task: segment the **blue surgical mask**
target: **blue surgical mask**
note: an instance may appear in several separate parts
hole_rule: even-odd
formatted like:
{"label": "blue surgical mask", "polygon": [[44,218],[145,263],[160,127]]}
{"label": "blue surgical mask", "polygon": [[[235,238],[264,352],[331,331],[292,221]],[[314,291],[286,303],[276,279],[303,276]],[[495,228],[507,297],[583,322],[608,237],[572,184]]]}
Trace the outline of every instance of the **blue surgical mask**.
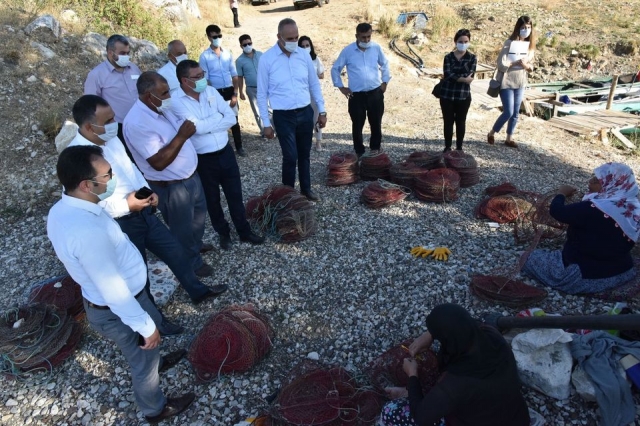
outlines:
{"label": "blue surgical mask", "polygon": [[204,92],[208,84],[207,85],[207,80],[204,76],[203,78],[196,81],[195,82],[195,86],[193,90],[198,93],[200,93]]}
{"label": "blue surgical mask", "polygon": [[118,123],[116,122],[112,122],[114,123],[109,123],[103,126],[98,125],[94,124],[91,124],[91,126],[104,128],[105,129],[105,133],[101,134],[96,134],[94,131],[94,135],[98,136],[100,139],[106,142],[116,137],[117,137],[118,129]]}
{"label": "blue surgical mask", "polygon": [[[95,195],[100,199],[98,200],[103,201],[112,195],[115,191],[117,184],[116,176],[114,174],[106,184],[106,189],[105,193],[97,194],[92,191],[90,192]],[[106,183],[98,182],[92,180],[92,182],[99,184],[104,184]]]}
{"label": "blue surgical mask", "polygon": [[295,41],[291,42],[287,42],[283,43],[286,45],[284,47],[288,52],[293,53],[297,51],[298,47],[298,43]]}
{"label": "blue surgical mask", "polygon": [[358,42],[358,46],[361,48],[365,49],[369,48],[372,44],[372,42]]}
{"label": "blue surgical mask", "polygon": [[211,45],[216,48],[221,46],[222,40],[221,38],[215,38],[217,39],[212,39]]}
{"label": "blue surgical mask", "polygon": [[458,51],[463,52],[464,52],[468,49],[469,45],[469,43],[456,43],[456,47]]}
{"label": "blue surgical mask", "polygon": [[522,38],[526,38],[530,36],[531,32],[531,28],[524,28],[520,29],[520,37]]}

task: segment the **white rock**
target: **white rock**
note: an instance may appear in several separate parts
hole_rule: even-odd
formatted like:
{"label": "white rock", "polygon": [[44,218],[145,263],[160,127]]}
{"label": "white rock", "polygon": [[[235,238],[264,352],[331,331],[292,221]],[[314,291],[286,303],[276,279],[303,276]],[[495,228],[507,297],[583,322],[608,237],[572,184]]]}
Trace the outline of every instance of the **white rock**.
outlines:
{"label": "white rock", "polygon": [[70,9],[66,9],[61,12],[60,17],[63,20],[69,22],[77,22],[79,19],[75,11],[74,11]]}
{"label": "white rock", "polygon": [[35,48],[39,50],[40,54],[46,59],[51,59],[56,56],[55,52],[54,52],[50,49],[42,44],[37,42],[31,42],[30,45]]}
{"label": "white rock", "polygon": [[88,32],[83,38],[83,42],[85,50],[98,56],[100,56],[104,59],[106,59],[106,47],[107,39],[104,35],[92,32]]}
{"label": "white rock", "polygon": [[319,360],[319,354],[316,352],[310,352],[307,356],[308,359],[315,360]]}
{"label": "white rock", "polygon": [[161,10],[167,18],[173,22],[184,23],[188,22],[187,12],[185,8],[181,4],[180,0],[146,0],[151,4]]}
{"label": "white rock", "polygon": [[24,30],[26,34],[31,34],[36,30],[41,28],[49,30],[55,38],[59,38],[61,33],[61,28],[59,23],[52,15],[43,15],[37,18],[27,25]]}
{"label": "white rock", "polygon": [[201,19],[201,15],[197,1],[198,0],[181,0],[182,5],[185,10],[192,16],[198,19]]}
{"label": "white rock", "polygon": [[140,39],[133,37],[129,38],[132,54],[136,61],[156,61],[160,63],[166,62],[166,57],[164,53],[161,53],[157,46],[152,42],[144,39]]}
{"label": "white rock", "polygon": [[18,405],[18,402],[16,400],[12,399],[8,399],[5,404],[5,406],[9,407],[13,407]]}
{"label": "white rock", "polygon": [[79,127],[76,123],[66,120],[59,133],[55,139],[55,145],[58,152],[59,153],[63,151],[66,148],[76,135]]}
{"label": "white rock", "polygon": [[37,79],[34,75],[30,75],[32,76],[28,77],[26,81],[29,82],[36,82],[37,80]]}
{"label": "white rock", "polygon": [[54,404],[51,408],[50,410],[50,414],[53,415],[57,415],[59,412],[59,408],[58,406]]}

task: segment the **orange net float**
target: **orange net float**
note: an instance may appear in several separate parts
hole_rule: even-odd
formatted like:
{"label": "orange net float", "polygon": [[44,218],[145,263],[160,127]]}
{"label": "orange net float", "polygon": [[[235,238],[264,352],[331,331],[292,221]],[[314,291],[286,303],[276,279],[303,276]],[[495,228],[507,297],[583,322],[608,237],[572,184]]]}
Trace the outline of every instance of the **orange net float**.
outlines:
{"label": "orange net float", "polygon": [[410,194],[410,190],[408,188],[379,179],[378,181],[370,183],[364,187],[361,196],[361,202],[366,206],[370,208],[382,208],[403,200]]}
{"label": "orange net float", "polygon": [[376,153],[367,153],[362,155],[360,163],[360,177],[364,180],[375,180],[379,179],[390,180],[390,170],[392,163],[386,152],[378,152]]}
{"label": "orange net float", "polygon": [[337,152],[339,153],[332,154],[327,165],[326,180],[326,186],[338,186],[351,184],[359,181],[359,175],[358,158],[356,154],[351,152]]}
{"label": "orange net float", "polygon": [[458,199],[458,192],[460,181],[460,177],[456,170],[441,168],[439,169],[430,170],[415,178],[414,192],[417,198],[422,201],[437,202],[450,202]]}
{"label": "orange net float", "polygon": [[407,157],[405,161],[412,163],[416,165],[421,168],[429,170],[436,169],[444,167],[443,159],[443,155],[441,152],[431,151],[415,151]]}

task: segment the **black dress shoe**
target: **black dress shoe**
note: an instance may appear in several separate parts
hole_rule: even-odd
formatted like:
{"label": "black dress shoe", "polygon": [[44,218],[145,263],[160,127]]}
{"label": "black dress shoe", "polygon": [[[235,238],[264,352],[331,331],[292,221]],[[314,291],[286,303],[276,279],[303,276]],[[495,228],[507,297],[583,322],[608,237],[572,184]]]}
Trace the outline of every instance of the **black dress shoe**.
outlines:
{"label": "black dress shoe", "polygon": [[302,195],[306,197],[309,201],[318,201],[321,199],[311,190],[307,191],[305,191],[301,192]]}
{"label": "black dress shoe", "polygon": [[161,373],[168,370],[179,362],[188,352],[184,349],[179,350],[175,351],[163,356],[162,357],[162,362],[161,366],[157,372]]}
{"label": "black dress shoe", "polygon": [[256,233],[251,232],[248,234],[240,237],[240,241],[244,242],[248,242],[255,245],[263,244],[265,240],[265,237],[254,234]]}
{"label": "black dress shoe", "polygon": [[231,245],[231,239],[229,235],[220,235],[220,247],[224,250],[229,250]]}
{"label": "black dress shoe", "polygon": [[213,273],[213,268],[209,265],[205,263],[203,263],[203,265],[196,269],[194,272],[198,277],[207,277],[212,275]]}
{"label": "black dress shoe", "polygon": [[178,335],[184,332],[184,327],[178,324],[173,323],[166,319],[164,319],[158,329],[160,336],[167,336]]}
{"label": "black dress shoe", "polygon": [[208,243],[203,243],[200,249],[200,253],[205,253],[213,250],[213,245]]}
{"label": "black dress shoe", "polygon": [[195,394],[192,392],[190,392],[176,398],[167,398],[167,401],[161,413],[155,416],[145,416],[146,420],[151,424],[154,425],[164,420],[181,413],[191,405],[195,398]]}
{"label": "black dress shoe", "polygon": [[244,157],[248,156],[247,155],[246,151],[242,148],[241,148],[236,151],[236,152],[239,156]]}
{"label": "black dress shoe", "polygon": [[228,286],[223,284],[224,285],[218,285],[209,287],[209,291],[203,295],[197,298],[192,298],[192,302],[195,306],[209,299],[215,298],[228,290]]}

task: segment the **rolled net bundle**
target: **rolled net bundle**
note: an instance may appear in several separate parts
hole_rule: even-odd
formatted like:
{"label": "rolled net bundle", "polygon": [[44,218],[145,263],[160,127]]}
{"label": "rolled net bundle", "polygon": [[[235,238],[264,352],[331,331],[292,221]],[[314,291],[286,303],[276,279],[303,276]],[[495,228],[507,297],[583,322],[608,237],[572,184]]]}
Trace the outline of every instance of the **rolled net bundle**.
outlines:
{"label": "rolled net bundle", "polygon": [[399,163],[393,164],[390,169],[390,177],[392,182],[396,184],[401,185],[408,188],[413,188],[415,178],[421,174],[427,169],[420,168],[417,164],[408,161],[404,161]]}
{"label": "rolled net bundle", "polygon": [[364,180],[375,180],[379,179],[390,180],[390,170],[392,163],[387,154],[383,152],[372,153],[366,153],[361,157],[360,166],[360,177]]}
{"label": "rolled net bundle", "polygon": [[441,168],[427,171],[423,174],[416,177],[414,187],[414,192],[417,198],[423,201],[438,202],[448,202],[458,200],[458,193],[460,177],[456,171],[452,169]]}
{"label": "rolled net bundle", "polygon": [[331,155],[327,168],[326,185],[329,186],[338,186],[351,184],[359,180],[359,175],[358,158],[356,154],[351,152],[339,152]]}
{"label": "rolled net bundle", "polygon": [[247,219],[251,221],[259,220],[264,214],[265,206],[264,200],[262,196],[255,196],[249,198],[245,204],[245,208]]}
{"label": "rolled net bundle", "polygon": [[479,202],[475,210],[475,217],[486,219],[499,223],[507,223],[514,222],[519,218],[527,214],[535,201],[535,199],[531,199],[525,194],[514,193],[507,195],[499,195],[485,198]]}
{"label": "rolled net bundle", "polygon": [[366,206],[370,208],[382,208],[403,200],[410,194],[410,190],[408,188],[379,179],[378,181],[370,183],[364,187],[361,196],[361,202]]}
{"label": "rolled net bundle", "polygon": [[421,168],[430,170],[444,167],[443,159],[443,155],[441,152],[431,151],[415,151],[406,158],[406,161],[415,164]]}
{"label": "rolled net bundle", "polygon": [[500,184],[495,186],[490,186],[485,189],[484,193],[490,197],[495,196],[511,194],[519,191],[516,186],[509,182],[504,182]]}
{"label": "rolled net bundle", "polygon": [[188,354],[188,358],[194,368],[198,382],[204,382],[211,381],[220,375],[235,372],[243,372],[250,369],[270,351],[273,332],[266,317],[260,314],[250,305],[243,306],[231,306],[211,316],[207,321],[190,346]]}
{"label": "rolled net bundle", "polygon": [[[402,346],[408,347],[413,340],[407,340],[401,344],[391,348],[373,360],[369,365],[366,372],[374,387],[380,392],[384,392],[384,388],[389,387],[398,386],[403,387],[407,386],[409,379],[403,369],[403,363],[405,358],[411,358],[408,353]],[[432,387],[436,384],[439,375],[437,358],[435,354],[432,350],[428,350],[416,355],[415,359],[418,364],[418,376],[422,386],[423,394],[427,394]]]}
{"label": "rolled net bundle", "polygon": [[66,276],[56,277],[35,285],[30,289],[28,297],[27,304],[38,303],[55,306],[59,310],[67,311],[72,316],[76,318],[84,312],[83,299],[81,288],[69,275]]}
{"label": "rolled net bundle", "polygon": [[508,276],[492,275],[476,275],[471,278],[470,288],[473,294],[484,300],[515,308],[518,307],[536,304],[546,298],[548,294],[546,290],[532,286]]}
{"label": "rolled net bundle", "polygon": [[478,183],[480,180],[477,162],[473,156],[458,150],[453,151],[449,151],[443,154],[444,162],[447,168],[452,168],[457,171],[460,176],[460,187],[465,188],[470,187]]}

